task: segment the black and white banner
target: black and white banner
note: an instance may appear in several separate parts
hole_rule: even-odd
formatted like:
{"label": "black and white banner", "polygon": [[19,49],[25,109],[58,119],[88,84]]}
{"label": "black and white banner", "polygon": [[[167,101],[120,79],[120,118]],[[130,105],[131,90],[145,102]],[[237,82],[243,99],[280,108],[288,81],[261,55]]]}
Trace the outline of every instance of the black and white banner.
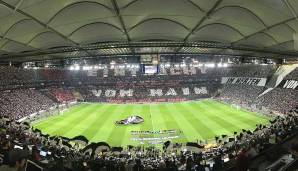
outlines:
{"label": "black and white banner", "polygon": [[266,84],[267,79],[265,78],[259,78],[243,77],[222,77],[221,84],[241,84],[246,85],[261,86],[265,86]]}
{"label": "black and white banner", "polygon": [[297,91],[298,87],[298,80],[283,80],[280,85],[280,87],[287,89],[296,89]]}
{"label": "black and white banner", "polygon": [[117,97],[121,98],[128,97],[132,97],[135,95],[133,94],[138,94],[143,93],[141,94],[147,97],[173,97],[178,96],[203,95],[208,95],[209,93],[207,89],[207,87],[191,87],[193,88],[187,87],[183,87],[181,88],[177,88],[157,89],[151,89],[149,88],[141,91],[138,89],[108,89],[104,90],[100,89],[95,89],[91,90],[92,94],[96,97],[105,97],[110,98]]}

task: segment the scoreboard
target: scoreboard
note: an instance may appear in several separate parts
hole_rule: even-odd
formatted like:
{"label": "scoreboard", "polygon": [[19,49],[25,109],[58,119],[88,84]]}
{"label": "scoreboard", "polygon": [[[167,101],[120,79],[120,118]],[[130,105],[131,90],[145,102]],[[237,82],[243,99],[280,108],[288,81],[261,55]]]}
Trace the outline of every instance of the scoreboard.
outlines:
{"label": "scoreboard", "polygon": [[159,73],[159,65],[153,65],[145,64],[141,64],[141,72],[142,74],[151,75]]}
{"label": "scoreboard", "polygon": [[154,74],[158,73],[158,66],[156,65],[145,65],[144,68],[145,66],[144,71],[144,73],[147,74]]}

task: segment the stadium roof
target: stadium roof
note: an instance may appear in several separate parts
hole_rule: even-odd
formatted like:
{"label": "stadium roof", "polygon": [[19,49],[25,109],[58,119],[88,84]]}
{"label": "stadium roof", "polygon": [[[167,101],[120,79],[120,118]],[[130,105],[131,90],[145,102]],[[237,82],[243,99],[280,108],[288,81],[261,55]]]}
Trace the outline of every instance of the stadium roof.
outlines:
{"label": "stadium roof", "polygon": [[272,57],[298,57],[298,50],[294,48],[294,35],[298,30],[298,0],[292,0],[83,0],[0,0],[0,61],[11,60],[19,61],[64,58],[89,57],[111,55],[154,53],[175,54],[179,53],[184,54],[201,53]]}

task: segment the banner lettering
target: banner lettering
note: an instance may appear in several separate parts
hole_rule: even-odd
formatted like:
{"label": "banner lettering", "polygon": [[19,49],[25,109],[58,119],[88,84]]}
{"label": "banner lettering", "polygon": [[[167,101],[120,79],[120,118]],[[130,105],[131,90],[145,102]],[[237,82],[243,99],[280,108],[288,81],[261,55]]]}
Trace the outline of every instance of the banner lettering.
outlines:
{"label": "banner lettering", "polygon": [[288,89],[298,89],[298,81],[294,80],[284,80],[282,84],[282,87]]}
{"label": "banner lettering", "polygon": [[265,78],[258,78],[242,77],[222,77],[221,84],[242,84],[246,85],[261,86],[265,86],[266,84],[267,79]]}
{"label": "banner lettering", "polygon": [[204,97],[209,94],[207,87],[195,87],[191,88],[187,87],[183,87],[181,88],[177,88],[159,89],[147,89],[143,90],[135,89],[118,89],[120,90],[112,89],[108,89],[104,90],[100,89],[99,90],[95,89],[90,90],[91,93],[96,97],[109,97],[107,98],[115,97],[120,98],[129,97],[133,97],[135,93],[136,94],[143,94],[143,97],[170,97],[181,96],[200,95],[204,95]]}

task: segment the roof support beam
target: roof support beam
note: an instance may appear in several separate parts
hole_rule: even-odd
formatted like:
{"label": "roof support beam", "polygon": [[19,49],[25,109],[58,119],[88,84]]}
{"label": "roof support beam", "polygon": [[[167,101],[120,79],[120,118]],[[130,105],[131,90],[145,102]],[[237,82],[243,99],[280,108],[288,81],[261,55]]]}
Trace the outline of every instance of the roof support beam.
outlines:
{"label": "roof support beam", "polygon": [[[82,48],[80,48],[78,43],[72,40],[66,36],[59,32],[53,28],[47,25],[39,20],[33,16],[19,9],[18,9],[11,5],[7,3],[2,0],[0,0],[0,4],[1,4],[12,10],[14,10],[19,13],[33,20],[45,28],[47,28],[53,32],[60,36],[64,39],[70,42],[75,46],[80,49]],[[87,51],[85,51],[87,54],[91,55],[93,54],[91,54]]]}
{"label": "roof support beam", "polygon": [[295,40],[289,40],[281,42],[280,42],[276,44],[264,47],[267,48],[274,47],[275,46],[279,46],[286,43],[293,42]]}
{"label": "roof support beam", "polygon": [[[41,50],[37,48],[25,43],[14,40],[0,35],[1,40],[2,39],[5,39],[9,41],[16,42],[14,43],[20,44],[26,46],[30,48],[33,48],[35,50]],[[2,46],[0,48],[1,51],[1,48],[5,46],[6,45]]]}
{"label": "roof support beam", "polygon": [[[93,57],[87,56],[80,56],[70,57],[66,59],[64,56],[58,56],[56,55],[52,57],[50,57],[46,55],[28,56],[24,57],[17,57],[13,58],[5,57],[1,58],[1,61],[19,61],[23,62],[28,61],[37,61],[52,60],[59,59],[63,60],[72,59],[88,59],[95,58],[108,57],[112,57],[119,56],[117,57],[126,56],[131,56],[131,53],[123,53],[119,54],[100,54],[92,56]],[[277,59],[286,57],[278,54],[241,54],[237,53],[237,54],[227,52],[229,53],[220,54],[220,56],[230,56],[239,57],[258,58],[264,58],[268,57]],[[205,55],[203,56],[210,55],[215,55],[219,56],[217,52],[190,52],[182,52],[178,55]],[[163,52],[161,53],[159,52],[160,55],[175,55],[175,53],[173,52]],[[156,52],[147,52],[145,53],[136,53],[136,55],[140,55],[145,54],[143,55],[154,54],[158,53]],[[290,58],[296,59],[296,56],[287,56],[288,59],[292,59]],[[43,57],[42,59],[39,57]]]}
{"label": "roof support beam", "polygon": [[288,27],[293,33],[296,33],[296,30],[289,25],[290,24],[284,23],[284,25]]}
{"label": "roof support beam", "polygon": [[205,13],[207,12],[198,5],[191,0],[187,0],[187,1],[197,8],[199,10],[204,13]]}
{"label": "roof support beam", "polygon": [[[23,45],[33,49],[37,51],[35,52],[41,52],[42,50],[33,46],[30,45],[29,42],[27,43],[20,42],[6,37],[4,37],[0,35],[0,38],[3,39],[9,40],[0,47],[0,52],[1,50],[7,52],[7,53],[11,53],[12,52],[8,52],[6,51],[1,49],[8,43],[9,43],[9,41],[15,42],[15,43]],[[52,56],[50,55],[49,55],[47,56]]]}
{"label": "roof support beam", "polygon": [[280,22],[267,27],[268,28],[265,28],[256,32],[255,32],[240,39],[230,43],[232,44],[232,45],[242,40],[244,40],[248,38],[258,34],[266,31],[274,27],[278,26],[282,24],[284,24],[297,18],[295,17],[291,17],[293,18],[290,18],[286,20]]}
{"label": "roof support beam", "polygon": [[195,26],[184,39],[184,42],[186,42],[191,35],[196,31],[196,29],[200,27],[206,19],[210,18],[209,17],[213,12],[220,4],[223,0],[217,0],[217,1],[213,6],[206,14]]}
{"label": "roof support beam", "polygon": [[289,9],[294,17],[295,17],[297,21],[298,23],[298,16],[295,11],[291,4],[287,1],[289,0],[283,0],[283,1]]}
{"label": "roof support beam", "polygon": [[[231,46],[226,44],[211,42],[195,42],[197,43],[185,42],[131,42],[131,44],[127,44],[127,42],[117,43],[108,43],[104,44],[92,45],[80,46],[85,50],[102,50],[108,52],[107,54],[96,54],[92,56],[85,54],[80,53],[76,54],[71,54],[78,52],[78,48],[73,47],[41,50],[40,52],[30,52],[15,54],[9,54],[0,59],[15,60],[21,60],[29,58],[27,57],[41,56],[45,56],[52,55],[54,59],[58,55],[62,57],[66,55],[70,58],[90,58],[98,56],[104,56],[109,54],[111,55],[117,55],[117,56],[125,54],[128,55],[128,54],[132,55],[130,51],[114,51],[116,47],[119,49],[124,48],[128,48],[127,49],[131,47],[136,48],[140,48],[144,47],[153,49],[156,47],[160,48],[161,47],[168,47],[163,51],[161,52],[157,50],[150,52],[145,52],[139,51],[135,52],[136,55],[149,54],[147,53],[172,54],[174,55],[177,54],[173,49],[176,49],[180,47],[199,48],[207,48],[214,49],[210,53],[217,51],[221,51],[227,49],[235,50],[238,55],[242,55],[242,52],[249,53],[256,56],[269,56],[276,55],[284,57],[297,57],[298,52],[292,52],[268,49],[261,48],[257,49],[251,47],[237,46]],[[186,51],[180,53],[190,53]],[[114,52],[110,54],[109,51]]]}
{"label": "roof support beam", "polygon": [[[213,11],[218,7],[223,0],[217,0],[215,4],[212,7],[206,14],[205,16],[201,18],[195,26],[195,27],[191,29],[191,30],[188,34],[184,39],[183,41],[186,42],[187,42],[187,41],[192,34],[202,25],[205,20],[209,18],[210,15],[212,15]],[[177,49],[176,52],[178,52],[184,47],[181,47]]]}
{"label": "roof support beam", "polygon": [[[122,29],[124,32],[126,36],[128,44],[130,44],[131,40],[131,39],[126,28],[124,21],[121,15],[120,14],[119,6],[118,5],[116,1],[117,0],[111,0],[112,4],[113,4],[114,10],[115,11],[119,21],[121,25]],[[134,49],[130,46],[130,49],[133,54],[135,53]]]}

